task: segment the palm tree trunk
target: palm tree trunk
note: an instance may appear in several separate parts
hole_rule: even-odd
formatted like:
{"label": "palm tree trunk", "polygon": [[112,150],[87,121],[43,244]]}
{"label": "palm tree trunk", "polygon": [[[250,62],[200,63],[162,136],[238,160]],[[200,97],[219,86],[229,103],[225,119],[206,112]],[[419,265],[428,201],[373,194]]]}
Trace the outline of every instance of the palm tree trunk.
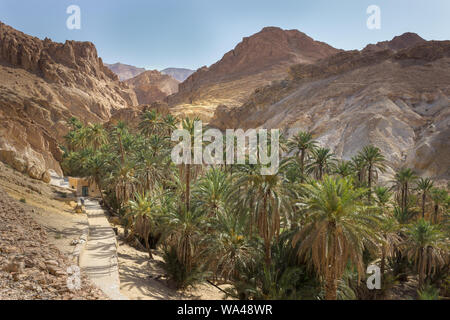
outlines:
{"label": "palm tree trunk", "polygon": [[423,258],[424,260],[423,254],[424,256],[423,248],[421,248],[420,251],[419,263],[418,267],[419,277],[419,288],[422,288],[424,281],[424,263]]}
{"label": "palm tree trunk", "polygon": [[265,262],[267,266],[270,266],[271,262],[271,249],[270,244],[269,225],[267,219],[267,194],[264,194],[263,203],[263,222],[264,228],[263,232],[264,234],[265,254]]}
{"label": "palm tree trunk", "polygon": [[425,209],[426,195],[424,192],[422,195],[422,218],[425,218]]}
{"label": "palm tree trunk", "polygon": [[[337,300],[337,284],[336,265],[336,261],[338,253],[336,238],[333,242],[332,249],[328,254],[326,261],[327,264],[326,269],[326,273],[325,278],[326,276],[325,291],[325,300]],[[336,226],[333,222],[330,227],[330,233],[334,236]]]}
{"label": "palm tree trunk", "polygon": [[386,245],[383,244],[382,246],[381,259],[380,267],[381,277],[383,278],[385,272],[386,260]]}
{"label": "palm tree trunk", "polygon": [[190,164],[186,164],[186,177],[185,175],[186,181],[186,192],[185,199],[186,207],[186,211],[189,211],[190,209],[190,170]]}
{"label": "palm tree trunk", "polygon": [[328,272],[327,271],[325,290],[325,299],[328,300],[337,300],[337,281],[334,274],[334,267],[330,266]]}
{"label": "palm tree trunk", "polygon": [[408,194],[408,185],[409,184],[405,183],[405,191],[404,204],[404,208],[406,211],[408,200],[407,201]]}
{"label": "palm tree trunk", "polygon": [[337,252],[335,251],[336,247],[336,243],[334,243],[333,248],[334,249],[331,253],[330,259],[327,259],[329,263],[328,263],[326,276],[325,293],[325,299],[328,300],[337,300],[337,284],[335,264],[336,260],[336,256]]}
{"label": "palm tree trunk", "polygon": [[301,181],[303,184],[304,180],[304,164],[305,150],[301,150],[300,166],[301,170]]}
{"label": "palm tree trunk", "polygon": [[371,202],[372,184],[372,167],[373,166],[369,165],[368,172],[368,200],[369,204]]}
{"label": "palm tree trunk", "polygon": [[[144,238],[146,249],[149,255],[149,259],[151,260],[153,259],[153,255],[152,255],[150,246],[149,241],[150,230],[146,230],[145,235],[145,240]],[[144,228],[147,229],[147,226]],[[146,221],[145,223],[147,223]]]}
{"label": "palm tree trunk", "polygon": [[439,206],[436,202],[434,209],[434,224],[437,224],[438,220],[438,216]]}

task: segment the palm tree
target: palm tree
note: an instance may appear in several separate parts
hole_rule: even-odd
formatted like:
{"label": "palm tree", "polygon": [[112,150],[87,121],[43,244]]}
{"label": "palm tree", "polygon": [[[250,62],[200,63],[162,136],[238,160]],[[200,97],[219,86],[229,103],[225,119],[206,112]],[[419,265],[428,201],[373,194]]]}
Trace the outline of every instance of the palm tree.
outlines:
{"label": "palm tree", "polygon": [[378,171],[383,172],[385,171],[385,159],[381,152],[380,148],[370,145],[364,147],[360,154],[361,159],[363,160],[367,169],[368,183],[368,201],[371,201],[372,188],[372,184],[374,177],[377,177]]}
{"label": "palm tree", "polygon": [[312,162],[309,166],[308,171],[315,174],[315,177],[319,180],[321,180],[324,174],[327,174],[331,172],[334,164],[336,160],[333,154],[330,149],[326,148],[317,148],[312,151]]}
{"label": "palm tree", "polygon": [[380,266],[380,271],[382,276],[384,275],[386,268],[386,258],[394,256],[397,249],[401,242],[401,239],[398,233],[400,229],[396,219],[388,215],[382,222],[380,228],[382,235],[381,257]]}
{"label": "palm tree", "polygon": [[249,210],[251,215],[250,222],[250,234],[252,234],[254,225],[264,242],[265,254],[265,262],[268,267],[271,262],[271,248],[273,237],[279,237],[281,217],[286,215],[292,212],[292,202],[294,191],[287,182],[283,174],[283,162],[275,175],[261,175],[261,165],[240,165],[236,174],[236,187],[232,195],[241,208]]}
{"label": "palm tree", "polygon": [[426,198],[431,192],[433,188],[433,183],[431,179],[427,178],[420,178],[420,179],[417,183],[417,185],[416,190],[420,192],[421,193],[422,201],[422,218],[425,218],[425,212]]}
{"label": "palm tree", "polygon": [[227,211],[219,212],[212,220],[211,223],[213,230],[205,240],[208,245],[208,254],[211,258],[211,264],[216,270],[216,274],[226,280],[235,280],[239,278],[239,268],[250,263],[252,261],[255,250],[248,236],[247,224],[248,216]]}
{"label": "palm tree", "polygon": [[366,164],[364,160],[361,155],[362,154],[359,154],[353,157],[352,157],[351,161],[352,167],[356,175],[358,183],[358,186],[363,186],[365,182]]}
{"label": "palm tree", "polygon": [[373,210],[366,210],[361,201],[361,197],[368,191],[364,189],[358,189],[354,187],[349,179],[335,178],[326,175],[322,181],[313,181],[309,184],[304,185],[305,195],[301,200],[310,212],[307,225],[297,233],[293,239],[293,245],[300,241],[298,252],[306,261],[310,260],[317,272],[325,278],[325,299],[330,300],[336,300],[338,280],[342,277],[349,260],[356,268],[360,276],[364,273],[363,254],[364,248],[375,249],[380,240],[376,232],[380,220]]}
{"label": "palm tree", "polygon": [[171,132],[177,128],[179,122],[178,118],[177,118],[170,114],[169,114],[165,116],[162,121],[162,125],[165,129],[165,131],[164,133],[169,136],[171,135]]}
{"label": "palm tree", "polygon": [[433,188],[431,191],[431,196],[434,203],[434,223],[438,223],[438,219],[439,209],[441,204],[445,203],[448,198],[448,193],[446,189]]}
{"label": "palm tree", "polygon": [[388,206],[392,195],[387,187],[378,187],[374,189],[375,193],[375,201],[379,210],[384,218],[380,226],[382,234],[381,256],[380,267],[381,275],[383,276],[385,272],[386,266],[386,258],[394,255],[396,249],[400,243],[401,240],[398,234],[399,228],[397,220],[389,213]]}
{"label": "palm tree", "polygon": [[123,165],[125,162],[125,155],[124,140],[129,134],[127,126],[125,122],[119,121],[113,130],[113,135],[115,138],[117,142],[122,163]]}
{"label": "palm tree", "polygon": [[149,136],[157,133],[162,126],[163,122],[159,113],[155,110],[150,110],[152,111],[145,111],[142,113],[140,118],[141,120],[138,126],[144,136]]}
{"label": "palm tree", "polygon": [[95,124],[88,127],[87,128],[87,144],[93,148],[95,150],[101,149],[100,148],[100,147],[108,142],[107,133],[106,131],[101,124]]}
{"label": "palm tree", "polygon": [[75,131],[83,127],[83,123],[77,118],[75,117],[71,117],[68,122],[67,122],[69,126],[71,131]]}
{"label": "palm tree", "polygon": [[[187,163],[184,165],[185,175],[185,186],[186,184],[185,193],[185,203],[186,211],[190,211],[191,186],[192,172],[191,167],[191,163]],[[190,133],[191,139],[191,150],[193,153],[194,149],[195,124],[195,123],[201,120],[197,116],[196,118],[192,120],[189,118],[185,118],[182,122],[182,128]]]}
{"label": "palm tree", "polygon": [[77,150],[77,146],[79,145],[79,135],[78,131],[69,131],[67,135],[65,136],[64,137],[68,151],[69,153]]}
{"label": "palm tree", "polygon": [[445,264],[448,263],[448,255],[447,253],[449,248],[448,241],[443,233],[438,228],[438,226],[432,224],[424,219],[420,219],[409,227],[407,234],[408,237],[404,245],[408,257],[413,260],[419,275],[419,287],[422,288],[424,283],[425,277],[435,272],[436,268]]}
{"label": "palm tree", "polygon": [[317,143],[313,138],[312,134],[308,132],[300,131],[297,135],[293,136],[288,142],[288,147],[290,152],[296,152],[296,155],[300,157],[300,161],[301,181],[304,182],[305,166],[305,161],[309,154],[313,151],[317,144]]}
{"label": "palm tree", "polygon": [[107,204],[105,200],[104,195],[102,189],[103,182],[106,174],[105,170],[107,166],[104,155],[100,152],[96,152],[89,158],[86,164],[86,175],[90,177],[99,189],[104,206]]}
{"label": "palm tree", "polygon": [[149,255],[149,259],[153,259],[153,257],[150,246],[149,242],[149,238],[151,231],[155,228],[156,218],[158,211],[155,204],[152,200],[147,194],[143,193],[136,193],[134,197],[135,199],[129,201],[129,206],[130,210],[126,217],[132,217],[134,221],[135,229],[140,229],[139,232],[141,236],[144,240],[146,249]]}
{"label": "palm tree", "polygon": [[182,210],[167,210],[163,218],[167,227],[166,236],[169,239],[168,242],[173,244],[171,248],[176,248],[178,259],[186,268],[188,274],[195,266],[196,262],[201,259],[203,247],[201,245],[203,237],[203,230],[206,226],[208,219],[201,211],[197,210],[186,211],[184,207]]}
{"label": "palm tree", "polygon": [[341,161],[339,161],[335,168],[334,173],[338,175],[343,178],[351,176],[353,174],[353,170],[351,161],[347,161],[343,160]]}
{"label": "palm tree", "polygon": [[397,197],[400,206],[402,210],[406,210],[408,206],[408,201],[409,191],[411,186],[417,179],[415,172],[411,169],[407,168],[403,168],[395,174],[394,182],[395,186],[394,187],[398,190]]}
{"label": "palm tree", "polygon": [[196,185],[193,191],[193,200],[195,208],[203,212],[209,216],[216,216],[220,213],[224,213],[227,207],[227,199],[229,195],[231,186],[228,175],[223,171],[218,168],[213,168],[207,172]]}

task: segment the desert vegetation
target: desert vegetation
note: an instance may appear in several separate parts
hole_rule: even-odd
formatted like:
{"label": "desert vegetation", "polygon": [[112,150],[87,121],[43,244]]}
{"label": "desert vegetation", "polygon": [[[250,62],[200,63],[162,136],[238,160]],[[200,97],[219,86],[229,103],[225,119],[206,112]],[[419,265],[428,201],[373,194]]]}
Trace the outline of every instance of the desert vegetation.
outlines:
{"label": "desert vegetation", "polygon": [[[101,188],[104,206],[122,222],[128,240],[138,239],[147,250],[149,260],[157,250],[163,255],[165,272],[180,290],[207,281],[216,284],[229,284],[226,295],[238,299],[391,299],[401,283],[413,283],[414,292],[406,292],[405,298],[420,299],[450,298],[448,200],[447,187],[438,188],[430,178],[417,176],[412,168],[399,169],[389,182],[381,183],[377,177],[387,169],[386,160],[378,147],[366,146],[351,160],[338,159],[327,146],[320,146],[311,133],[301,132],[289,139],[281,139],[282,156],[279,170],[275,175],[260,176],[260,165],[249,164],[208,166],[188,164],[177,166],[171,161],[170,153],[174,144],[170,138],[172,130],[180,126],[193,133],[193,119],[180,120],[170,115],[162,115],[154,111],[144,111],[136,130],[119,121],[115,126],[85,125],[73,117],[66,139],[63,169],[67,175],[89,177]],[[382,290],[369,290],[366,285],[368,265],[379,265],[381,272]]]}

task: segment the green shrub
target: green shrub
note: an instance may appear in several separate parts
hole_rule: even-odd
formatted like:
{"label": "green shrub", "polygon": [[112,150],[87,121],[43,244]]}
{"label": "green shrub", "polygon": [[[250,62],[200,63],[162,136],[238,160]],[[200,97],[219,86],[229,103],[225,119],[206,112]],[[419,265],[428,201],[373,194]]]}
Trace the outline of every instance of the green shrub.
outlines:
{"label": "green shrub", "polygon": [[169,277],[174,283],[177,289],[185,289],[189,287],[193,287],[197,284],[203,282],[209,273],[205,269],[203,265],[194,262],[190,268],[184,264],[178,259],[178,254],[176,245],[169,245],[163,249],[163,259],[164,261],[163,268]]}
{"label": "green shrub", "polygon": [[26,203],[26,199],[24,198],[22,198],[21,197],[20,202],[25,203]]}
{"label": "green shrub", "polygon": [[418,291],[419,300],[439,300],[439,289],[428,284],[421,289],[419,290]]}

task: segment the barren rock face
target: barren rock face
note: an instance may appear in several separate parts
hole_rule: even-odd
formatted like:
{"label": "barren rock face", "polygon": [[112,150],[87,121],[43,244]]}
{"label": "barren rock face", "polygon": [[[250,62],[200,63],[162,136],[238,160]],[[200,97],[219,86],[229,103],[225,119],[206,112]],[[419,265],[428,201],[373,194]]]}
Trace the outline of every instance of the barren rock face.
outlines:
{"label": "barren rock face", "polygon": [[340,51],[324,43],[316,41],[297,30],[284,30],[273,27],[267,27],[258,33],[249,37],[244,38],[234,49],[225,54],[221,60],[209,67],[202,67],[179,85],[179,92],[168,98],[169,105],[173,108],[175,114],[190,114],[193,109],[206,119],[210,118],[215,108],[219,105],[224,104],[230,107],[236,107],[243,103],[256,88],[269,84],[273,81],[282,79],[286,77],[289,66],[298,63],[311,63],[319,59],[327,57]]}
{"label": "barren rock face", "polygon": [[103,122],[110,118],[111,112],[138,104],[135,93],[124,83],[120,83],[117,76],[102,64],[94,45],[88,42],[67,41],[63,44],[53,42],[49,39],[42,40],[24,34],[0,22],[0,159],[22,172],[26,172],[35,178],[45,180],[48,175],[45,171],[52,169],[59,174],[63,174],[57,161],[61,160],[61,151],[58,146],[68,130],[66,121],[74,115],[84,122]]}
{"label": "barren rock face", "polygon": [[178,88],[179,82],[170,76],[163,74],[156,70],[152,70],[150,71],[146,71],[133,78],[126,81],[135,92],[136,93],[139,104],[150,104],[154,102],[160,100],[164,100],[168,96],[177,92],[178,92]]}
{"label": "barren rock face", "polygon": [[412,47],[397,51],[388,50],[361,52],[344,52],[320,61],[315,64],[294,66],[290,73],[290,79],[276,83],[256,91],[241,107],[232,109],[223,106],[217,109],[211,125],[221,128],[255,128],[259,127],[287,129],[291,133],[299,129],[312,131],[319,142],[332,148],[338,156],[349,159],[367,144],[373,144],[381,148],[393,169],[405,165],[415,169],[420,173],[439,179],[448,180],[450,163],[450,115],[450,41],[434,41],[417,44]]}

